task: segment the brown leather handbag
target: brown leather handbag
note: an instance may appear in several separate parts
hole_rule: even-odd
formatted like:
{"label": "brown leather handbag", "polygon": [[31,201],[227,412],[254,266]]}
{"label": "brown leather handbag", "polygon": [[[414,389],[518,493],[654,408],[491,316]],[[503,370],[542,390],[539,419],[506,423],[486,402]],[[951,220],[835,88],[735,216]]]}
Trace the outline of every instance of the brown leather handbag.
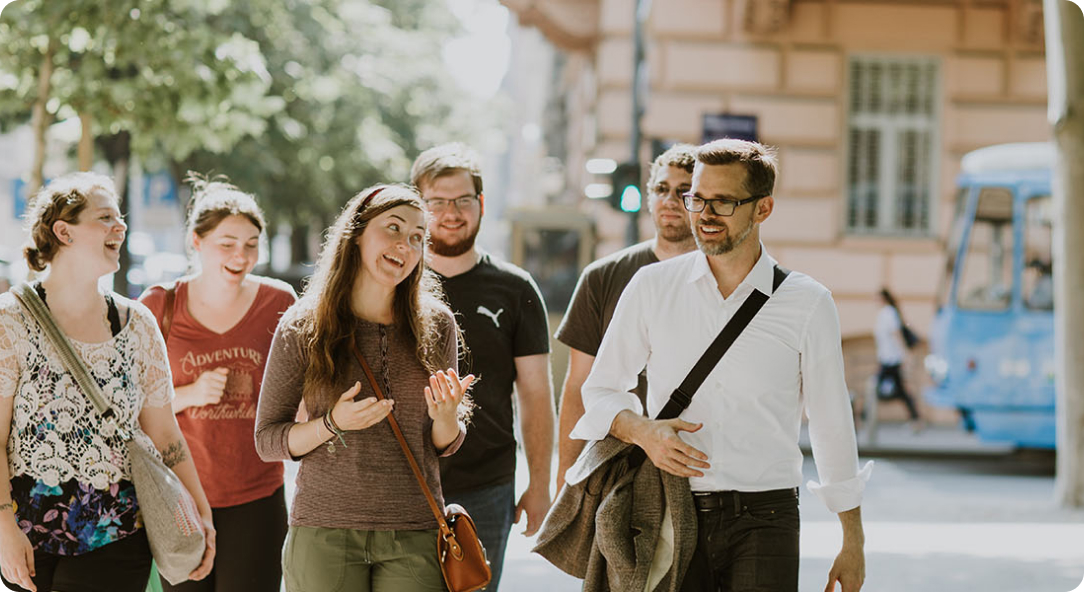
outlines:
{"label": "brown leather handbag", "polygon": [[[473,521],[464,508],[457,504],[449,504],[442,512],[433,496],[393,414],[389,413],[387,418],[438,523],[437,556],[449,592],[471,592],[482,589],[490,582],[492,575],[485,550],[480,541]],[[354,347],[354,353],[362,367],[378,399],[382,401],[385,397],[364,357]]]}

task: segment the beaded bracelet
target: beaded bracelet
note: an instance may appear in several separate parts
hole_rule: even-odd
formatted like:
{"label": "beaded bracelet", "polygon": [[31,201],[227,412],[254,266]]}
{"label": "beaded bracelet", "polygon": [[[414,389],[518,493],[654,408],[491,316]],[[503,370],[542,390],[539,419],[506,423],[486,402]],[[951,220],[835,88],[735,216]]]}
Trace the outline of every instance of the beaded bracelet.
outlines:
{"label": "beaded bracelet", "polygon": [[[345,432],[340,428],[338,427],[333,418],[331,409],[323,416],[323,422],[325,427],[338,438],[343,448],[347,447],[344,437]],[[334,439],[328,441],[328,449],[330,453],[335,453]]]}

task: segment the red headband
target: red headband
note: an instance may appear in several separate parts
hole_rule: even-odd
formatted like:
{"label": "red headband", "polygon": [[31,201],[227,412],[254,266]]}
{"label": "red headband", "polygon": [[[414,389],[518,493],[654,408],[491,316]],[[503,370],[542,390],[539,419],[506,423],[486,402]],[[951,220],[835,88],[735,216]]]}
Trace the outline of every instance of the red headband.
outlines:
{"label": "red headband", "polygon": [[370,201],[386,187],[379,187],[367,196],[363,201],[359,209],[359,212],[365,209]]}

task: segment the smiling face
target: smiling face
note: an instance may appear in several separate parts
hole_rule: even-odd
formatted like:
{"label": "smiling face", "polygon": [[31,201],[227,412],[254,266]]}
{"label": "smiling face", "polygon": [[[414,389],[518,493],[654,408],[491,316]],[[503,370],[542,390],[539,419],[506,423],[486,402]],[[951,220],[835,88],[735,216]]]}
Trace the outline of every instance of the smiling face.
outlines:
{"label": "smiling face", "polygon": [[659,169],[649,186],[649,206],[658,236],[668,242],[681,242],[691,238],[691,232],[689,218],[682,204],[683,195],[691,188],[691,173],[677,166],[667,166]]}
{"label": "smiling face", "polygon": [[232,284],[239,284],[256,265],[259,257],[259,243],[260,229],[246,217],[241,215],[232,215],[225,218],[214,228],[203,236],[193,233],[193,246],[199,257],[201,268],[201,274],[223,280]]}
{"label": "smiling face", "polygon": [[70,256],[79,259],[77,264],[80,269],[92,270],[99,276],[115,272],[119,269],[120,250],[125,238],[127,226],[123,220],[116,201],[112,195],[103,191],[97,190],[88,194],[86,206],[79,215],[75,224],[71,224],[61,221],[56,222],[53,228],[63,246],[57,256]]}
{"label": "smiling face", "polygon": [[[758,224],[768,217],[774,203],[771,196],[765,196],[759,200],[738,206],[732,216],[716,216],[708,206],[702,212],[689,212],[695,240],[701,251],[708,255],[720,255],[728,253],[741,246],[749,239],[759,242]],[[720,199],[739,201],[751,197],[745,185],[747,171],[742,163],[732,163],[724,165],[705,165],[698,162],[694,168],[690,193],[707,200]]]}
{"label": "smiling face", "polygon": [[473,247],[480,228],[480,220],[484,212],[483,196],[476,194],[474,181],[469,172],[465,170],[458,170],[451,173],[440,176],[425,184],[420,190],[424,200],[454,200],[465,197],[472,197],[466,207],[462,209],[451,202],[434,202],[441,204],[441,208],[430,207],[429,229],[432,253],[439,256],[454,257],[466,253]]}
{"label": "smiling face", "polygon": [[391,208],[370,220],[361,234],[355,239],[362,263],[360,273],[364,282],[373,281],[384,285],[392,289],[409,276],[418,264],[422,256],[425,244],[426,222],[424,212],[407,204]]}

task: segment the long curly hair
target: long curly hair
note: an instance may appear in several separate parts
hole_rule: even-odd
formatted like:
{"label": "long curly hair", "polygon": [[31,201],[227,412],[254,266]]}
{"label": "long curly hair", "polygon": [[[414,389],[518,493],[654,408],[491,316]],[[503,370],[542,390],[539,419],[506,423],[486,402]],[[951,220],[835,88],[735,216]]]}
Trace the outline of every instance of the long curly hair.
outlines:
{"label": "long curly hair", "polygon": [[[331,228],[317,261],[314,273],[289,319],[307,340],[310,362],[306,370],[303,398],[308,409],[323,409],[335,403],[354,344],[356,317],[351,308],[351,294],[355,279],[362,266],[361,254],[355,243],[373,218],[395,207],[406,205],[428,215],[420,196],[410,186],[396,185],[375,185],[364,190],[350,200]],[[443,339],[450,317],[443,299],[443,292],[433,272],[426,267],[424,251],[415,269],[396,286],[393,304],[395,323],[407,331],[416,345],[416,358],[432,374],[456,362],[445,358]],[[453,320],[452,327],[458,341],[462,342],[459,330]]]}

